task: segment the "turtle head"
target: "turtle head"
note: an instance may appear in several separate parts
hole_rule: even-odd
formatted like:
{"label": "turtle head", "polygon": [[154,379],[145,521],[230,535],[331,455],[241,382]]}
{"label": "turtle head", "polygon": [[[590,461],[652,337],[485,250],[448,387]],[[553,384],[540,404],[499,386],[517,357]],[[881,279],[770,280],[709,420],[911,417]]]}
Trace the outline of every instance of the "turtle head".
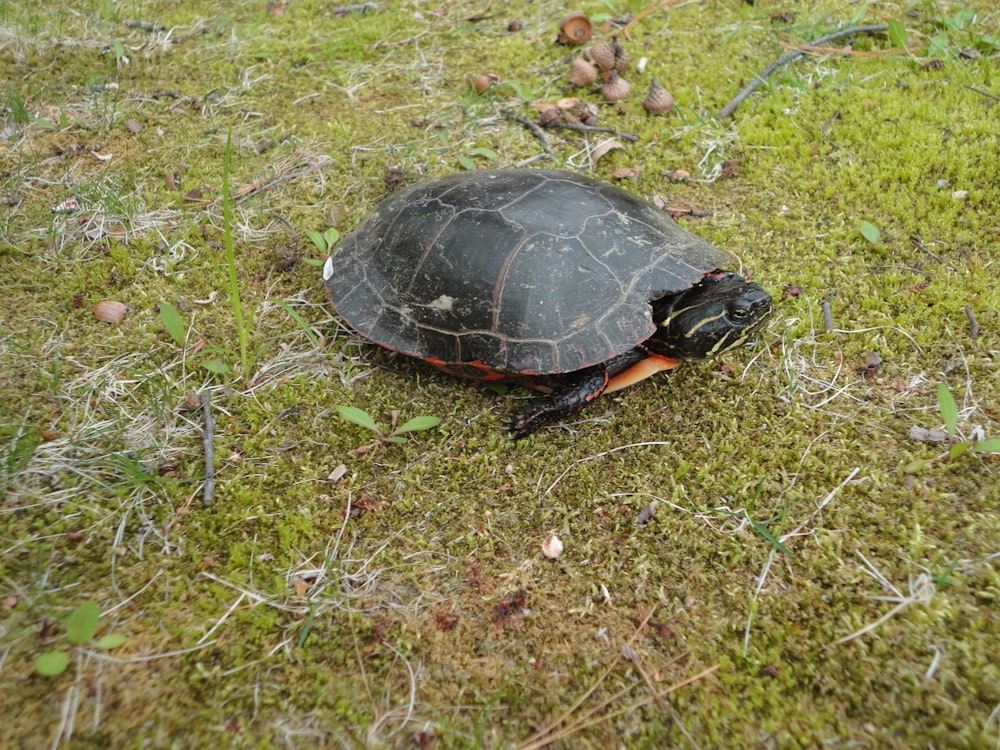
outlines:
{"label": "turtle head", "polygon": [[702,281],[682,293],[666,295],[653,301],[653,313],[657,331],[645,345],[653,352],[670,357],[687,360],[708,359],[744,345],[764,326],[773,309],[771,296],[759,285],[730,272],[716,271],[705,275]]}

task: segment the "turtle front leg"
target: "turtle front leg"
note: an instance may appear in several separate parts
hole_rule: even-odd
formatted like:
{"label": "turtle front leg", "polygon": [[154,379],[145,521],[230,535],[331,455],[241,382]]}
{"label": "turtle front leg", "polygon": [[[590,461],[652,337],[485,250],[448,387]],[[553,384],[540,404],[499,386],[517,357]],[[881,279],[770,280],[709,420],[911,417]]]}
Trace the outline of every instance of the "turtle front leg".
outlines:
{"label": "turtle front leg", "polygon": [[534,432],[546,423],[578,412],[605,392],[611,393],[631,385],[656,373],[671,369],[681,364],[681,360],[653,353],[642,347],[637,347],[602,364],[588,368],[562,378],[564,387],[549,396],[536,399],[523,412],[511,419],[507,425],[514,439],[520,439]]}
{"label": "turtle front leg", "polygon": [[531,434],[547,423],[578,412],[606,390],[610,377],[607,367],[603,363],[563,378],[561,382],[564,386],[551,395],[532,400],[528,407],[508,421],[506,426],[510,430],[512,439],[521,439]]}

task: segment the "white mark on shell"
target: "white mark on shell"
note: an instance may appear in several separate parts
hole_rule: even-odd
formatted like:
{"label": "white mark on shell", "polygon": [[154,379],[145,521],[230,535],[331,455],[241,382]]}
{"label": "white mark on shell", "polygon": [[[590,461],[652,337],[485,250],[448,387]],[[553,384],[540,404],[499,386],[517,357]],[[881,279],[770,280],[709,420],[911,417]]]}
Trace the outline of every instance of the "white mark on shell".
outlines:
{"label": "white mark on shell", "polygon": [[441,312],[449,312],[453,310],[455,298],[447,295],[442,295],[427,305],[428,308]]}

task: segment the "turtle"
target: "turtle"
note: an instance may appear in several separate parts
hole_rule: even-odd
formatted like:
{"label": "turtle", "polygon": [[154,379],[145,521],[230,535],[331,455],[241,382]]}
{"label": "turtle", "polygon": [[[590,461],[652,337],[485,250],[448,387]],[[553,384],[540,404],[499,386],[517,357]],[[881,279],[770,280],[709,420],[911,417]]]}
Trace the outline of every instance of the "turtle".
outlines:
{"label": "turtle", "polygon": [[323,266],[323,277],[335,310],[356,332],[378,345],[425,361],[450,374],[485,381],[503,380],[523,383],[545,392],[507,422],[513,438],[524,438],[548,423],[579,411],[599,397],[687,361],[708,359],[746,344],[764,326],[772,310],[772,298],[762,286],[723,269],[730,256],[687,231],[647,201],[615,185],[566,170],[497,169],[452,174],[419,182],[386,198],[358,228],[342,240]]}

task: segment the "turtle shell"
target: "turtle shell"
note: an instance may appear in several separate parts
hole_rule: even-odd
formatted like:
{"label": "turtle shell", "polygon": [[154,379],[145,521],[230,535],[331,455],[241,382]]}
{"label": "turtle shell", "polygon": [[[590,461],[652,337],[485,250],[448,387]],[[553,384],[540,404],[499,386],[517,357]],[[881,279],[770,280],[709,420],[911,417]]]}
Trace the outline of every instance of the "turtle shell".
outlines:
{"label": "turtle shell", "polygon": [[651,204],[615,186],[570,172],[546,170],[491,170],[455,174],[419,183],[387,198],[359,228],[343,240],[324,266],[324,279],[336,310],[358,333],[383,346],[461,372],[508,376],[569,373],[609,360],[649,338],[655,330],[650,301],[685,290],[728,261],[728,255],[686,231]]}

